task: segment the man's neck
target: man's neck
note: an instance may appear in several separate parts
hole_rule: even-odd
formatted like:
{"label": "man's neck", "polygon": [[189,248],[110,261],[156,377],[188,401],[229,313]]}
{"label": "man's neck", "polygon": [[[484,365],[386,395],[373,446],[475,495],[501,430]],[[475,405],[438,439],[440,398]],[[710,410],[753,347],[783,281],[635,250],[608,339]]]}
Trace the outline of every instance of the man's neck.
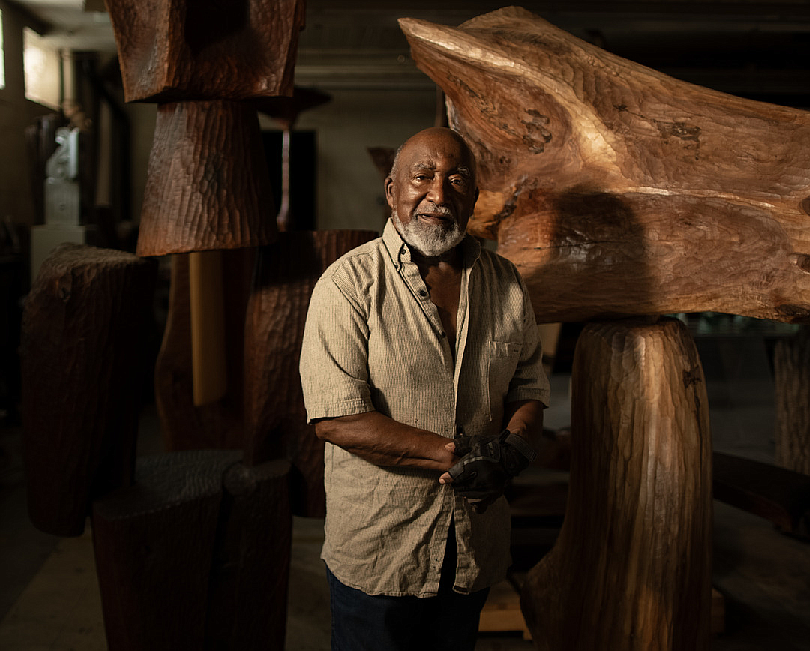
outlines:
{"label": "man's neck", "polygon": [[412,260],[418,267],[423,278],[432,271],[437,271],[440,273],[460,273],[463,267],[463,257],[462,244],[458,244],[447,252],[436,256],[428,256],[424,255],[412,247],[410,247]]}

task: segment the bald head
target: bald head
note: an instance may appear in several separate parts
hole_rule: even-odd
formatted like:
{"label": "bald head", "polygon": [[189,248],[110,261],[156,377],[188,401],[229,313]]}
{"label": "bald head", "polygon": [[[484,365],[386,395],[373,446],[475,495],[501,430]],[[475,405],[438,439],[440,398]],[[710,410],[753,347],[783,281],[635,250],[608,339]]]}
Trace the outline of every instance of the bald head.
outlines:
{"label": "bald head", "polygon": [[412,145],[419,144],[423,141],[429,142],[444,139],[449,139],[453,140],[459,144],[467,158],[473,184],[475,186],[476,170],[476,166],[475,159],[468,145],[462,136],[458,132],[446,127],[431,127],[416,133],[407,140],[397,149],[389,176],[395,178],[402,152]]}

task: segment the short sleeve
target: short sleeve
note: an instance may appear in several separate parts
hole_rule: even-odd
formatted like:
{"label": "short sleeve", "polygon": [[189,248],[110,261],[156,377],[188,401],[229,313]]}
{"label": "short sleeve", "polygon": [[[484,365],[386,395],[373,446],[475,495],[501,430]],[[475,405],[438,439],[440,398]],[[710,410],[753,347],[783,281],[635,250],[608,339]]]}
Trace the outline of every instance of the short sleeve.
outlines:
{"label": "short sleeve", "polygon": [[353,297],[348,295],[337,286],[331,276],[325,275],[317,282],[311,298],[305,327],[299,368],[308,423],[321,418],[329,418],[362,413],[374,410],[368,383],[368,323],[361,304]]}

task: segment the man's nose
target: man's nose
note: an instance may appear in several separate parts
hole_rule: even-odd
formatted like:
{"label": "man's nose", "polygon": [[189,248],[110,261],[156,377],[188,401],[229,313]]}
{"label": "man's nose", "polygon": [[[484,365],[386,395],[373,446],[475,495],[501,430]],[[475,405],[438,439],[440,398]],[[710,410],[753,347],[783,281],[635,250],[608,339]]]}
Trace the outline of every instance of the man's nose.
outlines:
{"label": "man's nose", "polygon": [[428,194],[428,198],[436,204],[439,205],[444,205],[447,201],[449,189],[448,186],[448,180],[437,175],[433,180],[430,186]]}

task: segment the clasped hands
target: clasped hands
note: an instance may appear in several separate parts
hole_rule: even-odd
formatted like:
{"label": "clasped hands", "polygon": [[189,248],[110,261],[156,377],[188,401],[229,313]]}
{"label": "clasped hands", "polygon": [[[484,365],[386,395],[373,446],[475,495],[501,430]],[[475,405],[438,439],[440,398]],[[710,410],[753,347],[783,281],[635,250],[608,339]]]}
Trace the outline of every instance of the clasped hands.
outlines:
{"label": "clasped hands", "polygon": [[482,513],[499,497],[504,493],[508,480],[517,475],[529,465],[536,455],[531,445],[520,436],[506,429],[496,436],[457,436],[453,442],[454,454],[461,459],[439,478],[441,484],[450,483],[456,492],[467,499],[474,507],[477,513]]}

